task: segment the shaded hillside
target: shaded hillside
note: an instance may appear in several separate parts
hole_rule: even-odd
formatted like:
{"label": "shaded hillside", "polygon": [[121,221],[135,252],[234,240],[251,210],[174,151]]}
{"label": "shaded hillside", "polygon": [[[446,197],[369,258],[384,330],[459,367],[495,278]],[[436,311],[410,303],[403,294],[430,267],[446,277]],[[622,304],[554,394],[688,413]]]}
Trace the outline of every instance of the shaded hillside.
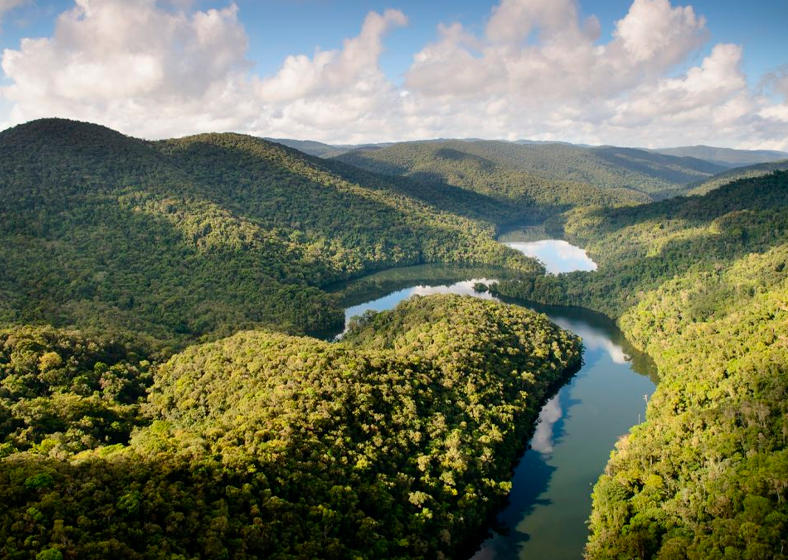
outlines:
{"label": "shaded hillside", "polygon": [[100,126],[49,118],[0,132],[0,323],[46,323],[121,330],[172,342],[228,333],[255,325],[268,325],[286,331],[301,332],[340,324],[343,316],[334,298],[318,289],[325,284],[385,267],[434,261],[504,264],[527,268],[533,266],[526,258],[493,242],[494,228],[441,211],[391,189],[369,188],[346,180],[322,165],[322,161],[270,142],[236,134],[213,134],[153,143],[130,138]]}
{"label": "shaded hillside", "polygon": [[357,150],[337,157],[341,161],[373,171],[393,175],[404,175],[423,182],[441,182],[524,204],[558,204],[566,207],[593,204],[613,204],[637,202],[674,195],[682,191],[687,183],[708,177],[726,168],[691,158],[676,158],[633,149],[604,147],[587,148],[565,144],[520,144],[491,141],[436,141],[432,142],[402,143],[374,151]]}
{"label": "shaded hillside", "polygon": [[562,302],[594,308],[616,318],[638,302],[644,290],[656,289],[666,281],[691,270],[722,265],[756,251],[766,251],[788,236],[788,172],[776,172],[767,176],[734,182],[701,197],[681,197],[629,208],[590,208],[573,210],[564,216],[564,231],[568,239],[584,248],[599,266],[598,273],[575,272],[555,277],[538,277],[516,285],[520,296],[550,303]]}
{"label": "shaded hillside", "polygon": [[628,189],[603,189],[569,179],[533,173],[527,170],[523,162],[512,162],[495,154],[489,147],[500,147],[517,150],[523,148],[517,145],[497,142],[443,141],[404,143],[372,151],[360,150],[340,156],[336,159],[367,170],[391,176],[404,176],[423,185],[427,185],[440,189],[451,187],[482,195],[504,204],[512,204],[542,218],[575,206],[590,205],[630,204],[647,201],[649,196]]}
{"label": "shaded hillside", "polygon": [[[580,341],[539,314],[521,308],[465,297],[448,295],[413,299],[356,325],[341,344],[260,331],[246,331],[218,341],[189,348],[158,368],[148,404],[148,425],[136,431],[130,441],[69,455],[47,454],[52,445],[10,455],[0,461],[0,555],[4,558],[240,558],[447,558],[482,525],[508,492],[510,472],[551,386],[566,378],[580,362]],[[26,339],[7,351],[12,360],[0,366],[2,381],[24,372],[47,377],[58,351],[69,358],[56,338],[51,346],[26,347]],[[101,351],[77,354],[72,370],[92,372]],[[36,393],[0,400],[15,409],[31,409]],[[43,439],[47,431],[35,423],[27,428],[31,439]],[[129,356],[121,355],[111,366],[129,368]]]}
{"label": "shaded hillside", "polygon": [[666,155],[681,157],[690,157],[705,160],[715,164],[730,167],[738,167],[770,162],[788,158],[788,153],[774,150],[743,150],[699,145],[695,146],[655,149],[650,151]]}
{"label": "shaded hillside", "polygon": [[620,441],[595,489],[588,558],[754,558],[785,559],[788,555],[788,355],[788,261],[788,172],[776,172],[765,176],[735,181],[703,196],[673,199],[632,208],[575,210],[565,217],[568,237],[588,249],[599,266],[598,271],[502,282],[492,290],[509,296],[589,306],[618,317],[623,331],[636,346],[650,354],[657,364],[660,382],[649,403],[646,421]]}
{"label": "shaded hillside", "polygon": [[741,179],[759,177],[780,170],[788,170],[788,159],[735,168],[725,172],[716,175],[704,181],[690,185],[693,188],[686,194],[695,195],[703,195],[728,183]]}

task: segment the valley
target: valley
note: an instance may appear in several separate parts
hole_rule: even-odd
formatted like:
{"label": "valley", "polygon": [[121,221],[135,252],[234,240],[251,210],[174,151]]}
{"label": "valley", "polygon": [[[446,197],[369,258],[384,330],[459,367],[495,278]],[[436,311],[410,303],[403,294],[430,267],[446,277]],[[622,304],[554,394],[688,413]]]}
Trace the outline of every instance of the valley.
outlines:
{"label": "valley", "polygon": [[720,164],[639,150],[453,141],[397,144],[318,158],[249,135],[209,134],[159,141],[138,140],[97,125],[46,118],[0,132],[0,383],[0,501],[9,506],[0,518],[3,557],[20,559],[54,551],[63,557],[400,558],[430,557],[706,558],[741,550],[753,558],[780,558],[786,527],[786,300],[788,229],[788,174],[779,167],[739,177],[701,195],[691,194],[698,177],[715,178]]}

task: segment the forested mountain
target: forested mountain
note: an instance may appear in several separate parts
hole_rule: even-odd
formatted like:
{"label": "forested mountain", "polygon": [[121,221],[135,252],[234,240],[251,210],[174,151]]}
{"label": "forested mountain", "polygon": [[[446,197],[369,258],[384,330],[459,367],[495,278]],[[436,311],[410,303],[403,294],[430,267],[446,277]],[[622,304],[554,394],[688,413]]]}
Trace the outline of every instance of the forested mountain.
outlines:
{"label": "forested mountain", "polygon": [[739,180],[700,197],[678,198],[638,207],[614,209],[579,209],[568,214],[564,226],[569,238],[586,246],[599,265],[599,271],[504,282],[492,289],[511,296],[590,306],[620,319],[620,325],[631,341],[651,355],[659,367],[660,383],[650,402],[646,421],[620,442],[595,490],[588,554],[590,558],[749,558],[778,559],[788,557],[788,422],[788,306],[788,172],[777,172],[757,178]]}
{"label": "forested mountain", "polygon": [[263,324],[288,332],[301,332],[341,325],[342,314],[334,298],[318,289],[325,284],[385,267],[434,261],[498,264],[532,270],[535,263],[493,241],[494,226],[448,213],[407,194],[391,182],[366,186],[344,179],[321,160],[264,140],[236,134],[211,134],[154,143],[130,138],[100,126],[49,118],[0,132],[0,323],[69,325],[125,332],[163,343],[179,345],[202,336],[216,336]]}
{"label": "forested mountain", "polygon": [[401,143],[377,150],[358,150],[337,156],[339,160],[376,172],[392,175],[405,175],[423,183],[440,182],[506,199],[556,205],[572,206],[602,203],[640,202],[680,194],[688,183],[709,177],[728,168],[693,158],[678,158],[635,149],[608,147],[587,148],[568,144],[521,144],[492,141],[448,141]]}
{"label": "forested mountain", "polygon": [[299,140],[272,138],[263,138],[266,140],[286,146],[295,149],[312,156],[324,158],[333,157],[358,148],[360,146],[352,145],[331,145],[320,142],[307,140]]}
{"label": "forested mountain", "polygon": [[128,348],[49,329],[0,334],[0,376],[4,385],[25,388],[1,394],[2,427],[14,430],[2,454],[27,448],[0,461],[0,554],[5,558],[173,558],[445,558],[471,537],[508,490],[510,472],[548,390],[580,363],[580,340],[551,324],[544,316],[516,307],[459,296],[435,296],[407,301],[392,311],[362,318],[339,344],[255,330],[187,349],[157,369],[145,414],[135,419],[146,425],[131,436],[97,422],[89,431],[89,442],[80,431],[54,432],[57,420],[85,428],[91,416],[81,422],[46,407],[47,397],[58,394],[58,403],[92,401],[110,412],[140,405],[139,387],[127,382],[132,370],[146,367]]}
{"label": "forested mountain", "polygon": [[704,181],[689,186],[693,187],[687,194],[694,195],[703,195],[715,189],[739,179],[758,177],[769,174],[774,171],[783,170],[788,170],[788,158],[783,160],[742,167],[738,167],[714,176]]}
{"label": "forested mountain", "polygon": [[744,150],[697,145],[699,146],[691,146],[648,150],[661,154],[680,157],[690,157],[705,160],[723,166],[732,167],[746,166],[780,160],[788,158],[788,153],[774,150]]}
{"label": "forested mountain", "polygon": [[[323,160],[263,139],[235,134],[210,134],[153,142],[130,138],[101,126],[49,118],[0,132],[0,439],[0,556],[13,559],[117,558],[446,558],[457,554],[507,492],[511,469],[546,397],[580,362],[580,341],[537,314],[513,306],[455,296],[413,298],[389,312],[367,314],[353,321],[341,343],[296,335],[341,326],[344,313],[328,285],[384,268],[432,261],[508,267],[492,292],[541,302],[587,306],[615,317],[631,341],[654,358],[661,378],[644,423],[621,441],[595,488],[589,558],[788,559],[788,171],[770,171],[783,163],[762,164],[713,178],[744,177],[704,194],[648,202],[686,192],[688,183],[719,173],[721,167],[700,160],[622,148],[473,141],[409,142]],[[589,251],[598,271],[545,276],[543,266],[493,241],[500,225],[543,221]]]}

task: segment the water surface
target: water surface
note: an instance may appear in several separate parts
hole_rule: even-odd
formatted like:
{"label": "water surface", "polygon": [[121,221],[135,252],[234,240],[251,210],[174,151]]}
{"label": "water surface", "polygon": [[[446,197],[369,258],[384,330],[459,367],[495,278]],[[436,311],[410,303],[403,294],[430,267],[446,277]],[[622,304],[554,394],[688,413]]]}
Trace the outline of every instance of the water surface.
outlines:
{"label": "water surface", "polygon": [[555,274],[580,270],[585,271],[596,270],[597,266],[582,248],[574,246],[563,240],[550,239],[546,240],[524,242],[516,241],[505,242],[507,246],[519,250],[528,256],[536,258],[545,264],[548,273]]}
{"label": "water surface", "polygon": [[[592,487],[603,470],[617,439],[626,434],[631,426],[641,421],[645,411],[646,400],[654,390],[653,366],[648,357],[638,353],[630,346],[612,321],[599,314],[581,308],[553,307],[506,299],[508,303],[527,306],[545,314],[556,324],[581,336],[584,344],[584,366],[543,408],[529,448],[514,471],[508,507],[500,512],[488,538],[473,558],[477,560],[520,558],[540,560],[580,559],[588,534],[585,522],[590,513]],[[494,300],[492,294],[474,292],[476,282],[487,283],[512,273],[503,270],[453,267],[445,265],[425,265],[388,271],[345,284],[341,289],[346,303],[346,319],[370,309],[378,311],[393,308],[401,301],[415,295],[454,293]],[[538,257],[553,274],[572,267],[593,266],[555,240],[538,245]],[[531,251],[534,243],[512,243],[511,247]]]}

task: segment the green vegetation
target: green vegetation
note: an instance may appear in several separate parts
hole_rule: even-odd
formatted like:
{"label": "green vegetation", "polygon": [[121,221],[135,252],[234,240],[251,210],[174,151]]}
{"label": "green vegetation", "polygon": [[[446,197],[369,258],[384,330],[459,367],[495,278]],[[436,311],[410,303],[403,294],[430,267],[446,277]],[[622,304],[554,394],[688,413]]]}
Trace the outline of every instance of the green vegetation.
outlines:
{"label": "green vegetation", "polygon": [[85,450],[127,441],[134,427],[141,425],[140,406],[152,381],[149,362],[144,357],[147,349],[134,347],[125,341],[114,340],[104,336],[87,337],[77,331],[62,331],[47,327],[0,330],[0,457],[27,450],[61,459]]}
{"label": "green vegetation", "polygon": [[700,145],[692,146],[660,149],[650,150],[658,153],[680,157],[690,157],[705,160],[720,165],[729,167],[746,166],[780,160],[788,158],[788,153],[774,150],[744,150],[714,147]]}
{"label": "green vegetation", "polygon": [[[159,367],[147,406],[149,425],[136,431],[127,445],[109,445],[58,460],[39,451],[12,454],[0,463],[0,549],[4,558],[28,558],[40,551],[57,551],[65,557],[105,558],[111,554],[129,558],[313,558],[372,558],[447,557],[475,532],[509,489],[509,474],[548,390],[580,362],[580,342],[538,314],[519,308],[455,295],[408,300],[393,311],[363,317],[340,344],[251,330],[219,341],[191,347]],[[69,359],[75,372],[88,371],[97,354],[80,353]],[[42,347],[26,360],[45,372],[52,349]]]}
{"label": "green vegetation", "polygon": [[592,558],[784,559],[788,557],[788,384],[788,272],[788,244],[763,254],[748,256],[719,271],[688,274],[648,294],[641,303],[622,318],[621,325],[632,341],[655,357],[660,373],[660,384],[650,403],[646,423],[634,429],[628,438],[621,440],[595,490],[588,555]]}
{"label": "green vegetation", "polygon": [[558,276],[531,276],[519,281],[504,281],[494,288],[504,295],[554,304],[565,304],[589,307],[616,319],[641,300],[643,292],[656,289],[668,280],[689,271],[710,269],[725,265],[754,251],[763,252],[785,240],[788,235],[788,188],[788,172],[778,172],[761,178],[737,181],[701,197],[679,197],[650,204],[626,208],[584,208],[573,210],[562,217],[564,223],[552,223],[551,228],[562,229],[567,239],[584,248],[599,267],[598,273],[575,272]]}
{"label": "green vegetation", "polygon": [[783,160],[758,164],[745,167],[740,167],[714,176],[707,180],[690,185],[691,189],[687,194],[694,195],[702,195],[729,183],[740,179],[760,177],[779,170],[788,170],[788,158]]}
{"label": "green vegetation", "polygon": [[263,140],[235,134],[213,134],[153,143],[133,139],[99,126],[50,118],[0,132],[0,191],[4,202],[0,209],[0,324],[47,324],[122,332],[177,348],[192,340],[228,335],[240,329],[264,326],[296,334],[341,326],[343,316],[336,299],[319,289],[327,284],[387,267],[432,262],[484,263],[535,271],[536,263],[494,242],[494,226],[444,212],[383,183],[368,187],[343,179],[320,160]]}
{"label": "green vegetation", "polygon": [[423,184],[445,184],[490,196],[499,200],[515,203],[522,208],[533,208],[536,220],[574,207],[600,204],[607,205],[640,203],[683,193],[688,183],[707,178],[728,168],[691,158],[679,158],[633,149],[607,147],[587,148],[565,144],[537,144],[521,145],[507,142],[450,140],[442,141],[401,143],[375,150],[359,150],[340,155],[336,159],[374,172],[397,176],[407,176]]}
{"label": "green vegetation", "polygon": [[565,229],[570,238],[584,245],[600,266],[597,274],[581,273],[503,282],[491,288],[501,294],[589,306],[620,318],[621,328],[636,346],[652,355],[659,369],[660,383],[648,406],[647,421],[620,442],[595,490],[587,555],[591,558],[729,559],[776,559],[788,557],[788,406],[788,307],[788,172],[777,172],[760,178],[739,180],[701,197],[680,198],[635,208],[574,210],[566,218]]}
{"label": "green vegetation", "polygon": [[426,298],[356,324],[339,345],[291,335],[341,327],[340,295],[324,290],[335,283],[383,268],[431,262],[504,267],[530,274],[544,271],[540,264],[494,242],[495,222],[515,217],[515,209],[461,189],[429,189],[404,178],[384,177],[337,162],[320,160],[263,140],[235,134],[211,134],[157,142],[137,140],[95,125],[50,118],[0,132],[0,336],[0,552],[4,558],[72,558],[439,557],[453,554],[480,526],[506,493],[511,469],[548,390],[580,362],[580,342],[535,313],[460,297]]}
{"label": "green vegetation", "polygon": [[[294,336],[341,327],[341,306],[375,284],[401,285],[408,272],[381,273],[351,290],[333,291],[350,278],[391,267],[436,262],[509,268],[491,292],[544,302],[587,306],[615,317],[635,345],[655,358],[661,382],[649,405],[647,421],[621,440],[595,490],[588,555],[593,558],[779,559],[788,557],[788,338],[788,171],[741,179],[706,194],[634,205],[685,192],[687,184],[720,171],[711,163],[629,149],[455,141],[400,144],[325,161],[261,139],[234,134],[210,134],[157,142],[133,139],[96,125],[49,119],[0,132],[0,454],[0,555],[6,558],[369,558],[451,557],[472,537],[508,490],[510,472],[546,396],[580,361],[580,342],[537,314],[510,306],[455,296],[416,298],[387,313],[368,313],[352,322],[341,343]],[[546,276],[541,265],[492,241],[501,226],[517,222],[540,224],[541,231],[561,231],[600,264],[597,272]]]}

